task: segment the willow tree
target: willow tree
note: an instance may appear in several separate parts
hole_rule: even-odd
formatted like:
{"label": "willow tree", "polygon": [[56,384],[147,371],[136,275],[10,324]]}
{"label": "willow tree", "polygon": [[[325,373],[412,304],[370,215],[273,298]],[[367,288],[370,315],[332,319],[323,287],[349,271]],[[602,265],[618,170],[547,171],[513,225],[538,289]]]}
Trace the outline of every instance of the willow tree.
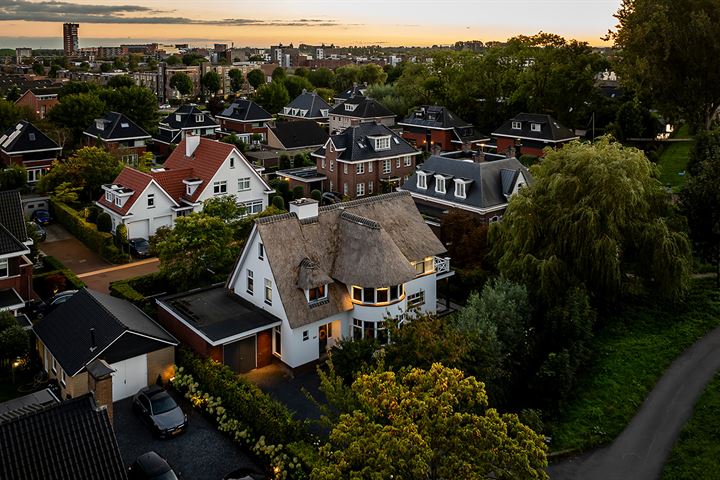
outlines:
{"label": "willow tree", "polygon": [[697,127],[703,129],[709,129],[720,108],[720,71],[717,67],[717,59],[720,55],[720,3],[716,0],[624,0],[616,16],[619,22],[617,30],[609,34],[619,51],[617,69],[622,76],[624,84],[649,99],[667,115],[681,115]]}
{"label": "willow tree", "polygon": [[680,297],[687,288],[690,262],[690,245],[686,234],[673,228],[673,211],[666,194],[656,178],[656,169],[640,150],[623,146],[606,136],[594,144],[574,142],[559,150],[550,151],[540,164],[533,167],[534,185],[523,190],[511,200],[502,223],[493,225],[490,232],[491,240],[500,271],[507,276],[529,286],[540,299],[551,305],[556,296],[575,286],[585,286],[598,307],[616,301],[628,281],[637,277],[652,285],[658,292],[671,298]]}

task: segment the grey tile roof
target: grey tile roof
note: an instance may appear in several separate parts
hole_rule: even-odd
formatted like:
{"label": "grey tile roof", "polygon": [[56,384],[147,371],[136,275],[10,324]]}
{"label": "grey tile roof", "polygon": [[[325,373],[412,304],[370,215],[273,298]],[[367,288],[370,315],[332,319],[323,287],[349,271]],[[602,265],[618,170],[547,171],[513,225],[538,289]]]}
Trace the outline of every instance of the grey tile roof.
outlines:
{"label": "grey tile roof", "polygon": [[[193,104],[181,106],[174,112],[165,117],[160,123],[161,126],[166,126],[173,130],[219,127],[212,117],[209,112],[200,111],[197,106]],[[197,121],[199,117],[202,121]]]}
{"label": "grey tile roof", "polygon": [[[290,102],[283,111],[282,116],[295,117],[320,120],[329,118],[329,112],[331,108],[316,92],[310,92],[304,91]],[[286,109],[290,109],[289,113]],[[298,110],[294,113],[292,112]]]}
{"label": "grey tile roof", "polygon": [[[375,100],[364,96],[355,96],[338,105],[331,110],[330,114],[356,118],[365,118],[363,119],[390,117],[395,117],[395,114],[387,108]],[[354,110],[350,111],[346,105],[355,105]]]}
{"label": "grey tile roof", "polygon": [[329,137],[328,133],[313,120],[298,120],[292,121],[278,122],[270,129],[286,149],[317,147],[319,145],[324,145]]}
{"label": "grey tile roof", "polygon": [[[115,112],[108,112],[100,119],[98,119],[84,131],[84,134],[107,141],[113,141],[123,139],[149,139],[151,136],[134,122],[121,113]],[[100,121],[104,122],[104,126],[103,130],[97,129],[97,123]]]}
{"label": "grey tile roof", "polygon": [[[506,122],[491,134],[494,136],[508,136],[516,138],[521,138],[544,141],[555,142],[578,138],[574,132],[560,124],[550,115],[538,114],[521,113]],[[521,122],[521,129],[515,129],[512,128],[513,122]],[[532,131],[532,124],[540,125],[540,131]]]}
{"label": "grey tile roof", "polygon": [[405,124],[429,128],[443,129],[458,128],[472,128],[472,124],[465,121],[444,106],[424,105],[417,108],[407,117],[402,120],[399,124]]}
{"label": "grey tile roof", "polygon": [[6,131],[0,138],[0,150],[10,154],[17,152],[38,151],[48,151],[53,152],[55,156],[61,148],[51,139],[29,122],[23,120]]}
{"label": "grey tile roof", "polygon": [[[83,288],[32,328],[36,334],[51,352],[66,372],[71,376],[76,374],[97,357],[103,358],[105,350],[122,336],[140,334],[155,340],[154,348],[141,353],[146,353],[171,344],[177,344],[177,340],[130,302]],[[140,353],[128,350],[123,358],[114,358],[113,361],[130,358]],[[94,328],[96,348],[91,350],[91,328]]]}
{"label": "grey tile roof", "polygon": [[230,106],[216,117],[221,118],[244,122],[250,122],[267,121],[272,120],[272,115],[255,102],[245,99],[237,99]]}
{"label": "grey tile roof", "polygon": [[[506,204],[519,175],[523,175],[528,183],[532,183],[533,179],[528,170],[515,158],[478,162],[451,159],[439,156],[432,156],[416,169],[431,173],[427,177],[427,189],[417,188],[417,172],[410,177],[402,186],[402,190],[462,206],[474,207],[480,209],[488,209]],[[470,181],[466,186],[466,199],[455,197],[455,178]],[[442,175],[446,177],[446,194],[435,192],[435,180],[434,175]]]}
{"label": "grey tile roof", "polygon": [[348,89],[335,95],[335,99],[343,101],[357,96],[363,96],[367,89],[367,85],[360,85],[356,84]]}
{"label": "grey tile roof", "polygon": [[[337,159],[348,161],[362,161],[395,156],[416,154],[417,150],[396,133],[385,125],[373,123],[365,123],[360,125],[349,127],[339,134],[329,137],[338,150],[343,149]],[[389,150],[375,150],[373,141],[367,137],[376,136],[387,136],[391,137]],[[316,156],[325,156],[325,145],[312,154]]]}
{"label": "grey tile roof", "polygon": [[0,253],[5,254],[27,250],[23,243],[30,240],[29,236],[27,232],[26,223],[21,204],[19,191],[16,190],[12,191],[0,191]]}
{"label": "grey tile roof", "polygon": [[106,408],[98,408],[91,393],[59,403],[52,403],[0,423],[0,479],[43,480],[48,479],[107,480],[127,480],[125,468]]}

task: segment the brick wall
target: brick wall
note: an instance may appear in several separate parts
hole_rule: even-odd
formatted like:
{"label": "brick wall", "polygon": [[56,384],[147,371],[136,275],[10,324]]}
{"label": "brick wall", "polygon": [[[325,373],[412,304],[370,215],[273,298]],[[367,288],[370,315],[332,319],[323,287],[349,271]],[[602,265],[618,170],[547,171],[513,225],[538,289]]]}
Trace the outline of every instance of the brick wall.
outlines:
{"label": "brick wall", "polygon": [[112,397],[113,393],[112,384],[112,376],[108,375],[99,379],[95,379],[92,375],[87,375],[88,381],[88,391],[94,392],[96,403],[100,406],[106,406],[110,420],[112,423],[113,415],[113,404]]}
{"label": "brick wall", "polygon": [[219,362],[223,362],[223,351],[222,346],[213,346],[208,343],[189,328],[164,309],[161,306],[158,310],[158,322],[165,328],[183,344],[189,347],[202,356],[212,358]]}
{"label": "brick wall", "polygon": [[8,261],[10,273],[10,277],[0,280],[0,290],[14,288],[21,297],[26,301],[34,298],[35,296],[32,285],[32,266],[29,260],[24,256],[12,258]]}

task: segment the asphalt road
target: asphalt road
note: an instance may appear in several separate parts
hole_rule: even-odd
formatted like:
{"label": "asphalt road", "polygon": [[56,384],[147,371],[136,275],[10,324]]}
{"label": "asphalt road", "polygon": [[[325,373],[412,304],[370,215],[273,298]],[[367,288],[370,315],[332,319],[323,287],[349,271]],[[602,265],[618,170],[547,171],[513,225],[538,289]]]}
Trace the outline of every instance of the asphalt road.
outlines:
{"label": "asphalt road", "polygon": [[127,467],[140,455],[149,451],[155,451],[166,459],[182,480],[220,480],[228,473],[239,468],[257,468],[239,446],[223,435],[209,422],[182,399],[179,403],[188,417],[188,428],[182,435],[168,439],[160,439],[153,436],[149,429],[132,410],[132,399],[128,398],[113,404],[113,424],[123,461]]}
{"label": "asphalt road", "polygon": [[655,480],[659,478],[670,451],[691,414],[695,403],[707,384],[720,368],[720,328],[717,328],[697,342],[674,361],[645,400],[637,414],[617,439],[608,447],[550,466],[548,472],[553,480],[579,479],[586,480]]}

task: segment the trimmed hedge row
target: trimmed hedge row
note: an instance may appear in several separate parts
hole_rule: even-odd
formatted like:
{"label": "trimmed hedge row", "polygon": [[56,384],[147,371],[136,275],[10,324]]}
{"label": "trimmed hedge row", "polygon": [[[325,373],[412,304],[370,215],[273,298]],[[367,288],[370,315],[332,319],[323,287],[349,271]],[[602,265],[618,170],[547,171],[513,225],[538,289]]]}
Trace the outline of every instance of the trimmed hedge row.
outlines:
{"label": "trimmed hedge row", "polygon": [[224,406],[228,413],[248,426],[256,437],[264,436],[268,443],[285,445],[308,439],[309,435],[305,422],[298,421],[284,405],[265,394],[255,385],[240,377],[228,367],[210,359],[201,359],[185,347],[178,349],[176,356],[176,364],[181,367],[197,381],[201,389],[213,396],[222,397]]}
{"label": "trimmed hedge row", "polygon": [[76,210],[61,202],[51,199],[50,205],[54,218],[85,245],[108,261],[115,264],[126,263],[130,261],[130,256],[122,252],[114,245],[112,234],[98,231],[96,226],[86,221]]}
{"label": "trimmed hedge row", "polygon": [[85,287],[85,283],[73,272],[57,259],[51,256],[45,256],[41,258],[45,270],[46,271],[38,275],[34,275],[34,278],[43,278],[53,274],[60,273],[64,275],[73,289],[80,289]]}

